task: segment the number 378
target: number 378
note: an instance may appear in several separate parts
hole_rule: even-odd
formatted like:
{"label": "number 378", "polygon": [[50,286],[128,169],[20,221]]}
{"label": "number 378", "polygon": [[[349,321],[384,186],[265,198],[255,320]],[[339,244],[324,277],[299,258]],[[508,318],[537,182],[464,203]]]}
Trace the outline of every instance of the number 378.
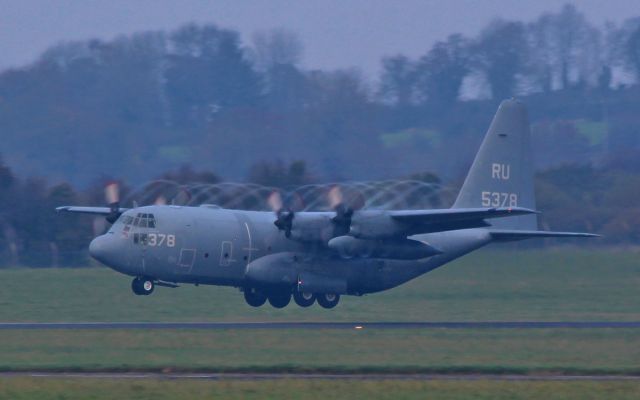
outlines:
{"label": "number 378", "polygon": [[517,207],[518,201],[518,197],[516,193],[492,192],[486,191],[482,191],[482,207]]}
{"label": "number 378", "polygon": [[165,245],[168,247],[175,247],[175,235],[171,234],[150,233],[148,236],[148,246],[161,246]]}

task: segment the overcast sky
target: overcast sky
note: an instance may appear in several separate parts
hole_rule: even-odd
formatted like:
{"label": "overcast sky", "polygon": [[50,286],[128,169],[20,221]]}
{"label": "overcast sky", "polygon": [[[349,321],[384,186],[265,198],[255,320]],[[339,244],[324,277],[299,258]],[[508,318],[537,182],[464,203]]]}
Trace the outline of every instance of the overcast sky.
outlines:
{"label": "overcast sky", "polygon": [[[170,30],[190,21],[209,22],[240,31],[246,44],[255,31],[279,27],[286,28],[297,33],[304,44],[303,66],[310,68],[330,69],[357,66],[371,78],[378,72],[381,56],[402,53],[413,57],[421,55],[436,41],[456,32],[474,35],[492,19],[497,17],[529,21],[548,10],[558,11],[567,0],[316,0],[109,0],[0,0],[0,69],[23,65],[32,61],[46,48],[61,41],[95,38],[109,39],[118,35],[147,30]],[[631,16],[640,16],[640,0],[577,0],[573,2],[593,22],[600,25],[607,21],[619,22]]]}

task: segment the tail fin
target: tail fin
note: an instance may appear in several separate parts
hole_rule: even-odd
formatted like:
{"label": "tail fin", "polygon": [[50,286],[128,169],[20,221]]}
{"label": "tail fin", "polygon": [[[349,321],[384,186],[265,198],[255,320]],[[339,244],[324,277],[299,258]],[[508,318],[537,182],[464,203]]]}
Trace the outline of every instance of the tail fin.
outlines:
{"label": "tail fin", "polygon": [[[530,130],[526,107],[517,100],[505,100],[500,105],[487,132],[459,194],[452,208],[499,207],[523,207],[535,210],[533,170],[530,141]],[[502,229],[537,230],[537,220],[535,215],[526,215],[491,221],[493,227]]]}

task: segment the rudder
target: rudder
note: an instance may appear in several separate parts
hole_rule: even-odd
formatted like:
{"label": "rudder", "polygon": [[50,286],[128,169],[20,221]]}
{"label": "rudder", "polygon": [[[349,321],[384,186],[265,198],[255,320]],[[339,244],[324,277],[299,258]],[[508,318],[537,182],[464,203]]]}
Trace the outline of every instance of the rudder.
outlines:
{"label": "rudder", "polygon": [[[502,101],[487,132],[453,207],[454,208],[493,207],[523,207],[535,210],[535,202],[532,159],[530,141],[530,129],[526,107],[520,102],[514,99]],[[535,215],[526,215],[490,221],[493,227],[504,229],[537,230],[537,219]]]}

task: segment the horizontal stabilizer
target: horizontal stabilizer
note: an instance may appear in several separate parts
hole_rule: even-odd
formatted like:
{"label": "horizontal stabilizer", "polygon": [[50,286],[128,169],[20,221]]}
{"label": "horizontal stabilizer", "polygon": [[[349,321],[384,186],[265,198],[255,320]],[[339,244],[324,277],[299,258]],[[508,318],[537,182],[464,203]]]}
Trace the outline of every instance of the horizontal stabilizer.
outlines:
{"label": "horizontal stabilizer", "polygon": [[428,224],[432,223],[475,220],[508,217],[531,214],[535,214],[537,212],[530,209],[519,207],[505,207],[503,208],[468,208],[425,210],[413,210],[389,211],[389,215],[396,220],[403,222]]}
{"label": "horizontal stabilizer", "polygon": [[[112,213],[111,208],[107,207],[93,207],[71,206],[63,206],[61,207],[57,207],[56,210],[58,212],[66,212],[79,213],[108,216]],[[121,214],[128,210],[127,208],[119,208],[117,212]]]}
{"label": "horizontal stabilizer", "polygon": [[[497,208],[472,208],[417,210],[407,210],[385,211],[383,216],[390,217],[395,224],[388,229],[389,236],[397,237],[436,232],[486,227],[492,226],[485,219],[512,217],[537,213],[533,210],[520,207],[499,207]],[[352,228],[352,233],[370,217],[363,210]]]}
{"label": "horizontal stabilizer", "polygon": [[536,231],[518,230],[490,230],[490,233],[493,239],[497,241],[515,241],[533,238],[573,238],[596,237],[601,237],[601,235],[587,233],[573,232]]}

